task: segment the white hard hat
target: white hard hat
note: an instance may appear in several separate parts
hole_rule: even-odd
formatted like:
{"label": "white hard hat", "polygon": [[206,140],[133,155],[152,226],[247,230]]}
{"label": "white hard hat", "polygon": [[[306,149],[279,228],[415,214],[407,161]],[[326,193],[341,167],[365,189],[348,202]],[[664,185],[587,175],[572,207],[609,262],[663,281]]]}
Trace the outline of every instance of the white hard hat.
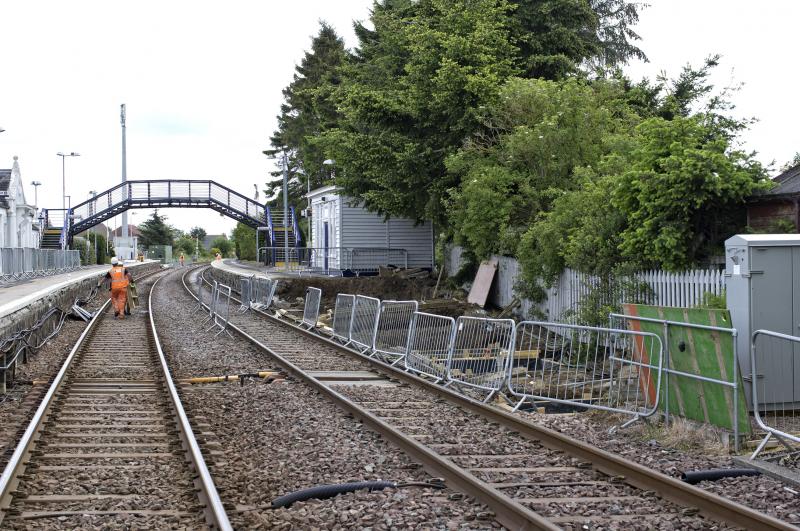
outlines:
{"label": "white hard hat", "polygon": [[111,264],[113,265],[117,265],[119,262],[117,258],[115,256],[113,259],[112,257]]}

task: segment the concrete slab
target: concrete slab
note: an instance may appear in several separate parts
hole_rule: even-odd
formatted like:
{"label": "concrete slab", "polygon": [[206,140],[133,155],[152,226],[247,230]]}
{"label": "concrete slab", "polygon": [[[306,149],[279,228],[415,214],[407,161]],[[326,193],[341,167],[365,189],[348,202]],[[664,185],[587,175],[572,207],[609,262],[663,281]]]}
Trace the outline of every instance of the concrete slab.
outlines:
{"label": "concrete slab", "polygon": [[759,471],[763,474],[793,486],[800,487],[800,471],[795,470],[766,461],[757,459],[753,460],[746,457],[734,457],[733,460],[736,465],[745,468],[751,468]]}

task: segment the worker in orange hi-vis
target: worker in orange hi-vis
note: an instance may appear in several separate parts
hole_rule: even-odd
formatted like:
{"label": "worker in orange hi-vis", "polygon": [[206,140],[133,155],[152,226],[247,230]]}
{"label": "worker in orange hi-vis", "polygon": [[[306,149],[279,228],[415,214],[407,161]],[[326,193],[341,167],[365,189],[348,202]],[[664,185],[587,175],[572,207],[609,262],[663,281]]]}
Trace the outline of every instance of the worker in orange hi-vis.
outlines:
{"label": "worker in orange hi-vis", "polygon": [[180,267],[184,267],[185,258],[183,253],[181,253],[179,258],[180,266]]}
{"label": "worker in orange hi-vis", "polygon": [[115,311],[115,318],[124,319],[127,296],[127,288],[132,278],[129,271],[123,267],[123,266],[116,257],[111,260],[112,266],[111,270],[106,274],[106,278],[110,280],[110,287],[112,304]]}

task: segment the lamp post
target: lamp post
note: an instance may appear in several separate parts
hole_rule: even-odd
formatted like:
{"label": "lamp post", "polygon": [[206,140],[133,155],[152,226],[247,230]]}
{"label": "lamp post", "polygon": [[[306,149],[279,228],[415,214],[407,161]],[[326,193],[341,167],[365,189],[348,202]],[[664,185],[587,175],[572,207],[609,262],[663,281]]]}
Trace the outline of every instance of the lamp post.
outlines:
{"label": "lamp post", "polygon": [[[96,244],[97,234],[95,230],[92,230],[93,237],[93,244],[95,260],[95,264],[97,261],[97,246]],[[89,214],[89,218],[93,215],[95,210],[94,201],[90,203]],[[89,194],[91,199],[93,199],[97,196],[95,191],[90,191]]]}
{"label": "lamp post", "polygon": [[284,240],[284,262],[285,270],[289,271],[289,252],[288,229],[288,209],[289,211],[288,202],[288,155],[284,150],[283,157],[283,204],[284,208],[283,215],[283,222],[284,232],[283,236]]}
{"label": "lamp post", "polygon": [[76,157],[81,155],[75,152],[66,153],[62,152],[59,152],[56,154],[62,158],[62,209],[66,211],[66,207],[65,178],[65,157]]}
{"label": "lamp post", "polygon": [[39,181],[35,180],[31,182],[31,184],[34,188],[35,194],[35,199],[34,206],[36,210],[38,207],[38,187],[43,184]]}

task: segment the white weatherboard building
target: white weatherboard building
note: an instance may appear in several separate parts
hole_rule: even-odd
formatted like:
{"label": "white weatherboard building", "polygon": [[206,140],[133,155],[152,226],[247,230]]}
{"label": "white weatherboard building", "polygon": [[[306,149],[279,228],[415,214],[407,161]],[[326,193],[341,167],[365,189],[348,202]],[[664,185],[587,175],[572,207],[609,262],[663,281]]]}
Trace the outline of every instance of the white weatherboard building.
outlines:
{"label": "white weatherboard building", "polygon": [[[434,241],[433,224],[428,221],[416,225],[413,219],[403,218],[390,218],[385,220],[384,217],[369,211],[360,203],[352,198],[340,195],[336,187],[332,185],[316,189],[307,194],[311,207],[311,238],[310,247],[317,249],[330,249],[330,268],[347,268],[347,264],[339,264],[340,258],[344,261],[344,255],[335,251],[343,248],[360,249],[361,256],[380,256],[392,265],[432,269],[434,265]],[[381,254],[381,250],[404,249],[407,253],[407,263],[394,263],[399,261],[399,253],[393,252]]]}
{"label": "white weatherboard building", "polygon": [[40,232],[35,220],[36,212],[35,206],[27,203],[24,192],[17,156],[14,155],[12,169],[0,169],[0,247],[38,247]]}

